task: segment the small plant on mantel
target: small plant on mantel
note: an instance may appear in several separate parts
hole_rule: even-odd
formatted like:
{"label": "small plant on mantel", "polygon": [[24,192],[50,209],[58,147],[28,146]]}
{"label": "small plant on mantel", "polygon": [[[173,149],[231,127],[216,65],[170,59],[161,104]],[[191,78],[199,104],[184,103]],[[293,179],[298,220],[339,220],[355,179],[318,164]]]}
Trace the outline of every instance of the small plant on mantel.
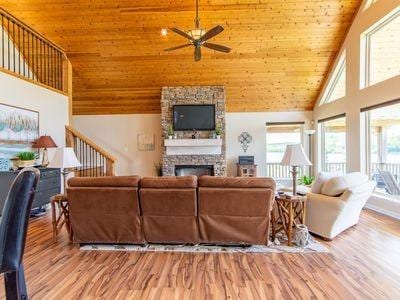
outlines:
{"label": "small plant on mantel", "polygon": [[157,176],[161,177],[162,175],[162,164],[160,163],[155,163],[154,166],[154,168],[157,174]]}
{"label": "small plant on mantel", "polygon": [[174,134],[173,126],[170,124],[169,126],[168,124],[167,130],[167,134],[169,139],[172,139]]}
{"label": "small plant on mantel", "polygon": [[220,124],[217,124],[215,130],[215,134],[217,139],[220,139],[222,132],[222,128]]}

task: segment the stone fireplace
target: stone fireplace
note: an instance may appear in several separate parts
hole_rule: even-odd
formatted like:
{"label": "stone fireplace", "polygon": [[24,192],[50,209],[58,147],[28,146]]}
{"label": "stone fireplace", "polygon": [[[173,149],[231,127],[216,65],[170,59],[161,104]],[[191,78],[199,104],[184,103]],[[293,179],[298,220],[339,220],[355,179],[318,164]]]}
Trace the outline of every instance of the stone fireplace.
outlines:
{"label": "stone fireplace", "polygon": [[[164,140],[164,144],[162,156],[162,168],[164,176],[185,175],[196,175],[211,174],[217,176],[226,176],[225,109],[225,91],[223,86],[184,86],[180,87],[162,87],[161,110],[161,116],[162,136]],[[167,128],[173,121],[173,106],[181,104],[211,104],[215,105],[215,110],[216,124],[221,126],[222,131],[221,140],[212,140],[213,131],[180,131],[176,132],[177,140],[167,140]],[[182,166],[187,167],[183,173]],[[197,138],[192,140],[193,133]],[[175,172],[179,169],[179,173]]]}

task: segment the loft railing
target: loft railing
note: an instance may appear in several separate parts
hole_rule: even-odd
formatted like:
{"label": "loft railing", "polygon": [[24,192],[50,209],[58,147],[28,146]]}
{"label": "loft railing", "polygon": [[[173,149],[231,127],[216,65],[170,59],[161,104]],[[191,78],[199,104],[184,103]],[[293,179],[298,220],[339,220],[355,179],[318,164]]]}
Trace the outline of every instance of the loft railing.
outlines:
{"label": "loft railing", "polygon": [[0,66],[3,70],[7,70],[19,76],[45,85],[60,91],[66,91],[66,87],[64,81],[64,64],[66,60],[66,56],[63,50],[53,43],[48,40],[24,23],[7,12],[0,8]]}
{"label": "loft railing", "polygon": [[113,176],[115,175],[114,169],[114,165],[116,160],[112,155],[108,153],[99,146],[70,126],[66,126],[66,143],[67,147],[72,147],[74,150],[76,155],[82,166],[78,168],[75,172],[75,176],[80,177],[90,177]]}

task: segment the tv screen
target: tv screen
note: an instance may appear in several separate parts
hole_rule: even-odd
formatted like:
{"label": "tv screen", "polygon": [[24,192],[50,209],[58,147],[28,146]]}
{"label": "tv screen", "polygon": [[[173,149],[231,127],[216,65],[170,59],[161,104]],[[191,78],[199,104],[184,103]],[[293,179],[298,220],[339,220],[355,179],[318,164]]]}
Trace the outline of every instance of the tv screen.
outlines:
{"label": "tv screen", "polygon": [[215,105],[175,105],[173,108],[173,126],[175,131],[184,130],[215,130]]}

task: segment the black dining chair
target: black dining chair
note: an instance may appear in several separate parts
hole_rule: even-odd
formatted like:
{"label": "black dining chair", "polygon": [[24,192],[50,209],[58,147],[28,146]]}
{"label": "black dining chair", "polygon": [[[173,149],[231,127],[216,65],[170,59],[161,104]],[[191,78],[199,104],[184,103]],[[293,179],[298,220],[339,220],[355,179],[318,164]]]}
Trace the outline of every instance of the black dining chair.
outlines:
{"label": "black dining chair", "polygon": [[24,168],[18,175],[13,182],[5,202],[0,222],[0,273],[4,273],[6,300],[21,299],[26,299],[28,298],[22,261],[24,252],[25,245],[30,212],[36,189],[39,180],[40,174],[39,170],[34,168]]}

